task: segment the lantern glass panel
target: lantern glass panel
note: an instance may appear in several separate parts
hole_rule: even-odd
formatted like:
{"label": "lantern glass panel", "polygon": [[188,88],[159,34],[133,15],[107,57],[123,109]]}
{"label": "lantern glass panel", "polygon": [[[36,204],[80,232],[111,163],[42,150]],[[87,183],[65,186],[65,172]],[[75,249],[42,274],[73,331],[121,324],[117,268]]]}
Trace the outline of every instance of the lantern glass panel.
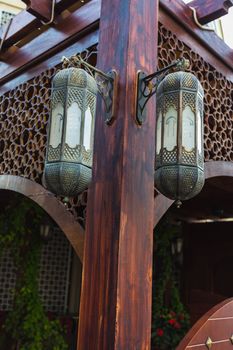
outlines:
{"label": "lantern glass panel", "polygon": [[203,153],[202,152],[202,147],[203,143],[202,136],[202,120],[201,116],[200,111],[198,111],[197,116],[197,146],[199,154]]}
{"label": "lantern glass panel", "polygon": [[157,121],[157,126],[156,143],[156,153],[159,154],[161,149],[161,145],[162,129],[162,114],[160,111]]}
{"label": "lantern glass panel", "polygon": [[69,147],[74,148],[79,144],[80,144],[81,121],[81,115],[82,113],[77,103],[75,101],[67,110],[66,134],[65,139],[66,145],[67,143]]}
{"label": "lantern glass panel", "polygon": [[194,113],[190,107],[191,106],[186,106],[182,114],[182,144],[185,150],[190,152],[191,151],[195,148],[195,117]]}
{"label": "lantern glass panel", "polygon": [[92,114],[89,106],[87,110],[85,113],[84,129],[83,142],[83,146],[84,146],[86,150],[90,150],[92,147]]}
{"label": "lantern glass panel", "polygon": [[64,108],[62,104],[60,103],[58,103],[54,109],[52,111],[51,125],[50,130],[50,134],[49,143],[53,148],[57,148],[60,143],[61,145],[62,138],[63,120]]}
{"label": "lantern glass panel", "polygon": [[177,110],[173,107],[175,106],[170,106],[165,114],[164,127],[164,143],[163,147],[167,149],[168,151],[172,151],[175,147],[177,144]]}

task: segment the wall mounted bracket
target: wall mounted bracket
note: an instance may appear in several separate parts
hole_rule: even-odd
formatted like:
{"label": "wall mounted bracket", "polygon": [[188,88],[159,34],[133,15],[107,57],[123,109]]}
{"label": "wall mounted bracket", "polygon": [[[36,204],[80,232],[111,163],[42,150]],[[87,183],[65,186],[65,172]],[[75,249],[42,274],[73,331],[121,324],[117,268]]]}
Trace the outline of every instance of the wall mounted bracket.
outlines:
{"label": "wall mounted bracket", "polygon": [[173,62],[168,66],[149,75],[147,75],[142,71],[138,72],[137,82],[136,115],[136,120],[137,124],[142,125],[146,118],[146,112],[145,108],[148,101],[156,92],[158,85],[164,77],[168,71],[173,68],[182,69],[187,69],[189,66],[189,61],[183,58],[182,58]]}

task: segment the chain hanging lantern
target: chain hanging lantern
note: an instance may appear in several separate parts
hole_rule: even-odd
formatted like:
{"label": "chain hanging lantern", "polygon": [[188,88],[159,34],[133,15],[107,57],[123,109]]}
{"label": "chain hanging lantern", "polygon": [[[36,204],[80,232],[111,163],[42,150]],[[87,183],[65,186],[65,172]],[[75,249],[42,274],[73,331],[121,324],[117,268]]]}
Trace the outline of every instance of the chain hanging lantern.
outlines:
{"label": "chain hanging lantern", "polygon": [[[68,64],[68,67],[58,72],[54,77],[52,83],[51,113],[49,124],[48,141],[44,174],[44,182],[46,187],[53,193],[66,197],[73,197],[87,188],[92,178],[93,146],[95,117],[97,94],[99,92],[105,103],[105,123],[109,125],[114,121],[114,104],[117,82],[117,72],[111,71],[107,74],[92,66],[79,55],[73,56],[69,59],[63,57],[64,64]],[[92,53],[87,52],[86,59],[88,59]],[[79,68],[82,66],[86,69]]]}
{"label": "chain hanging lantern", "polygon": [[203,100],[204,94],[202,86],[196,77],[191,73],[182,71],[178,71],[167,75],[159,84],[157,90],[157,115],[156,138],[155,182],[155,184],[158,190],[168,198],[176,200],[179,206],[181,201],[192,198],[200,192],[204,184],[204,164],[203,141]]}
{"label": "chain hanging lantern", "polygon": [[53,79],[52,86],[52,98],[51,102],[52,106],[51,117],[48,136],[48,145],[44,175],[46,186],[50,191],[59,195],[70,197],[75,195],[86,188],[91,179],[92,171],[93,135],[96,104],[97,86],[95,79],[83,69],[74,67],[64,69],[58,72]]}

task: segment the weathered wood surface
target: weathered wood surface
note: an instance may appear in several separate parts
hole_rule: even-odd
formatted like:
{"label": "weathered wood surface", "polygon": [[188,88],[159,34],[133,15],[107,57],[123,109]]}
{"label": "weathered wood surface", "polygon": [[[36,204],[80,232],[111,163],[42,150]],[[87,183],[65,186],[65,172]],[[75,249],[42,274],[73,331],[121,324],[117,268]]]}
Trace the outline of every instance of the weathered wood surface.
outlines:
{"label": "weathered wood surface", "polygon": [[77,10],[65,19],[62,18],[58,19],[57,24],[55,28],[51,27],[49,30],[42,33],[34,39],[13,53],[7,51],[3,57],[3,61],[0,65],[0,84],[2,84],[10,78],[11,79],[21,71],[36,63],[54,55],[58,51],[72,44],[76,41],[84,36],[90,31],[95,30],[97,22],[100,16],[100,4],[99,0],[92,0],[84,6]]}
{"label": "weathered wood surface", "polygon": [[34,65],[29,64],[23,67],[28,69],[23,69],[21,74],[15,75],[14,74],[10,75],[11,79],[8,79],[6,83],[0,86],[0,95],[5,93],[10,90],[13,90],[14,88],[47,70],[61,63],[61,57],[65,56],[69,57],[78,53],[82,52],[86,49],[98,43],[99,33],[98,28],[96,30],[86,34],[83,38],[81,38],[75,43],[69,46],[62,49],[55,53],[50,57],[50,51],[46,52],[49,58],[44,61],[38,63]]}
{"label": "weathered wood surface", "polygon": [[52,12],[53,0],[22,0],[27,6],[26,12],[27,11],[40,20],[43,21],[49,22],[50,21],[52,16]]}
{"label": "weathered wood surface", "polygon": [[[40,35],[15,52],[10,51],[5,53],[1,53],[1,60],[3,61],[0,65],[0,83],[1,85],[7,81],[11,81],[14,77],[24,71],[28,70],[29,66],[36,65],[40,61],[44,60],[58,52],[76,40],[74,39],[83,35],[84,27],[79,23],[85,7],[89,19],[86,23],[86,29],[92,30],[96,30],[100,14],[100,0],[92,0],[77,10],[67,18],[60,17],[56,17],[56,26],[48,29],[47,32]],[[160,7],[159,20],[162,23],[188,45],[190,46],[206,60],[229,79],[233,81],[233,50],[228,47],[215,33],[204,31],[197,27],[192,18],[192,12],[190,8],[180,0],[173,1],[169,0],[160,0]],[[27,33],[33,30],[32,23],[34,21],[40,22],[27,12],[25,10],[15,17],[7,35],[6,44],[15,42],[20,39],[17,35],[22,34],[23,36]],[[56,14],[63,10],[66,3],[72,4],[72,0],[57,0],[56,7]],[[22,28],[22,23],[25,23],[25,28],[20,31],[20,25]],[[81,30],[80,36],[77,33]],[[26,75],[30,78],[29,74]]]}
{"label": "weathered wood surface", "polygon": [[176,349],[177,350],[195,349],[199,350],[203,350],[207,349],[206,342],[209,337],[212,341],[212,345],[208,348],[219,350],[231,350],[233,345],[230,338],[233,334],[232,330],[233,324],[233,298],[230,298],[215,306],[204,315],[191,329],[184,338]]}
{"label": "weathered wood surface", "polygon": [[233,6],[233,0],[204,0],[206,1],[200,0],[194,0],[187,4],[190,7],[196,8],[198,20],[201,24],[205,24],[217,19],[229,13],[229,8]]}
{"label": "weathered wood surface", "polygon": [[73,216],[55,196],[43,187],[37,183],[28,179],[22,177],[10,175],[0,175],[0,190],[8,190],[16,192],[22,194],[35,202],[45,210],[63,231],[72,246],[82,262],[83,259],[84,231],[80,224],[76,221]]}
{"label": "weathered wood surface", "polygon": [[[193,15],[192,11],[188,5],[181,0],[160,0],[160,7],[163,13],[160,13],[160,20],[168,29],[173,30],[174,27],[175,33],[179,38],[181,40],[191,47],[193,47],[193,38],[196,39],[196,43],[194,47],[201,56],[203,55],[205,59],[209,59],[214,66],[221,71],[222,70],[226,69],[226,67],[230,69],[228,74],[226,70],[223,74],[227,74],[232,81],[233,79],[232,75],[233,67],[233,50],[226,45],[224,41],[220,38],[213,32],[203,30],[198,27],[195,23],[193,19]],[[220,66],[219,62],[226,66],[225,68]],[[174,23],[170,20],[174,19]]]}
{"label": "weathered wood surface", "polygon": [[[7,29],[7,34],[4,40],[4,48],[8,47],[16,43],[22,39],[27,35],[38,28],[39,28],[43,25],[40,20],[26,10],[23,10],[13,18],[10,27],[8,31],[8,24],[4,25],[0,30],[0,40],[2,39]],[[55,11],[55,18],[64,10],[68,8],[68,7],[77,3],[77,0],[56,0]],[[31,2],[36,2],[41,4],[41,0],[31,0]],[[29,3],[30,0],[25,0],[25,3]],[[49,0],[43,0],[43,3],[47,1]],[[90,0],[86,0],[87,3]],[[50,16],[48,20],[51,18]]]}
{"label": "weathered wood surface", "polygon": [[149,73],[155,70],[157,53],[157,31],[158,1],[152,0],[103,0],[100,27],[98,67],[106,71],[115,68],[119,74],[119,81],[115,119],[111,127],[104,125],[104,111],[98,107],[96,120],[94,153],[93,182],[89,190],[84,258],[84,268],[80,312],[78,350],[150,349],[151,315],[153,216],[154,199],[153,194],[153,172],[155,119],[154,115],[155,101],[151,99],[148,109],[146,122],[140,128],[135,122],[136,71],[142,69]]}

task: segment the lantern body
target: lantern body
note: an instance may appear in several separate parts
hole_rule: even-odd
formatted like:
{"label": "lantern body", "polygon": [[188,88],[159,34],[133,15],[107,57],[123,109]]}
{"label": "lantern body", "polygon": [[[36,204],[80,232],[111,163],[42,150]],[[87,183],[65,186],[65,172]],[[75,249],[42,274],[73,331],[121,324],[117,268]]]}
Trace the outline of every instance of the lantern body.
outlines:
{"label": "lantern body", "polygon": [[76,195],[87,187],[91,179],[92,173],[93,146],[95,111],[96,107],[97,85],[95,79],[82,69],[76,68],[68,68],[60,71],[56,74],[53,80],[52,89],[51,113],[50,118],[46,159],[44,175],[46,186],[50,191],[61,196],[72,197]]}
{"label": "lantern body", "polygon": [[197,78],[191,73],[181,71],[169,74],[162,80],[157,89],[157,114],[156,137],[155,181],[155,184],[158,190],[168,198],[178,200],[186,200],[192,198],[200,192],[204,184],[204,164],[203,141],[203,100],[204,94],[203,89]]}

